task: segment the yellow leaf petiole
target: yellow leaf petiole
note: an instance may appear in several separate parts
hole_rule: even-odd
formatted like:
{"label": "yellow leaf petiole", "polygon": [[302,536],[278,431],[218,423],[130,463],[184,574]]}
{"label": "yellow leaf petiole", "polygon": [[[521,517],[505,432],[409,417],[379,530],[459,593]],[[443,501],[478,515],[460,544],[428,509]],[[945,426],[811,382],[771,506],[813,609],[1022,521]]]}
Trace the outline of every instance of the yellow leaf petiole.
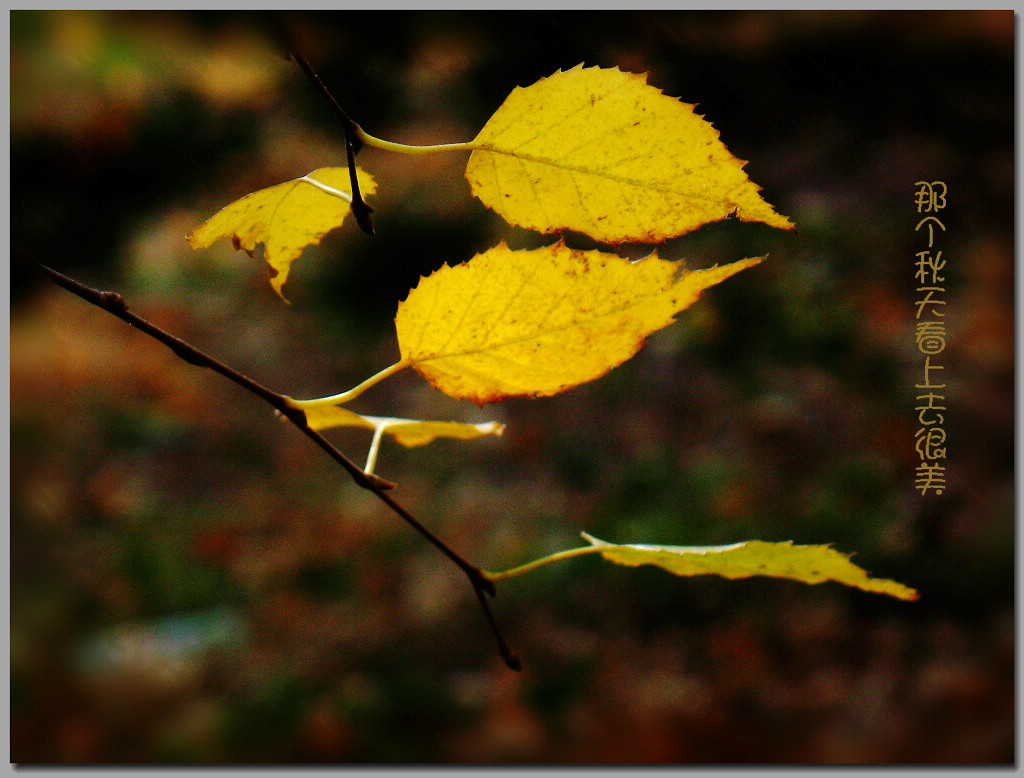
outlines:
{"label": "yellow leaf petiole", "polygon": [[505,571],[495,573],[484,570],[482,575],[489,580],[496,582],[527,573],[548,564],[587,554],[598,553],[602,550],[600,546],[593,545],[591,546],[581,547],[558,552]]}
{"label": "yellow leaf petiole", "polygon": [[472,142],[418,146],[397,143],[380,139],[368,134],[356,124],[356,134],[359,140],[366,145],[392,152],[417,155],[446,151],[472,151],[475,147]]}
{"label": "yellow leaf petiole", "polygon": [[376,425],[368,453],[366,463],[364,467],[364,473],[372,474],[375,468],[380,446],[381,439],[388,423],[385,421]]}
{"label": "yellow leaf petiole", "polygon": [[410,362],[406,361],[399,361],[369,378],[350,390],[334,395],[306,400],[296,400],[288,397],[288,402],[291,406],[302,410],[312,408],[330,406],[342,404],[354,399],[370,388],[391,375],[409,366]]}

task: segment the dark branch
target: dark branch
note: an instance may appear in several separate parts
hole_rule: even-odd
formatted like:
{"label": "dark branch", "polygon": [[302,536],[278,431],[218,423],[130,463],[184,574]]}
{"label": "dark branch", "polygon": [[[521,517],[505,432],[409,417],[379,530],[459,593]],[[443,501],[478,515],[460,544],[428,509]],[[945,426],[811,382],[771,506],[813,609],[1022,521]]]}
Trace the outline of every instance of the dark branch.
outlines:
{"label": "dark branch", "polygon": [[363,199],[360,192],[357,178],[355,157],[363,145],[358,136],[358,126],[345,112],[304,56],[292,45],[289,54],[300,67],[340,120],[344,129],[347,160],[350,176],[353,199],[351,206],[356,219],[361,228],[370,235],[375,235],[372,217],[373,209]]}
{"label": "dark branch", "polygon": [[290,405],[287,397],[275,392],[130,311],[126,302],[120,294],[91,288],[48,267],[40,265],[41,269],[57,284],[76,295],[121,319],[167,346],[179,357],[190,364],[211,369],[267,402],[344,468],[357,485],[371,492],[394,512],[427,539],[465,573],[478,597],[489,625],[496,637],[500,653],[508,666],[514,669],[521,669],[521,664],[507,646],[484,595],[496,596],[495,583],[487,578],[479,568],[469,563],[421,523],[406,509],[394,500],[387,492],[395,485],[371,473],[366,473],[315,430],[309,427],[304,412]]}
{"label": "dark branch", "polygon": [[[474,590],[494,635],[497,639],[499,652],[508,667],[517,671],[522,670],[522,664],[519,658],[512,652],[505,641],[494,617],[489,604],[485,597],[483,592],[480,587],[474,585]],[[488,581],[493,586],[493,582]]]}

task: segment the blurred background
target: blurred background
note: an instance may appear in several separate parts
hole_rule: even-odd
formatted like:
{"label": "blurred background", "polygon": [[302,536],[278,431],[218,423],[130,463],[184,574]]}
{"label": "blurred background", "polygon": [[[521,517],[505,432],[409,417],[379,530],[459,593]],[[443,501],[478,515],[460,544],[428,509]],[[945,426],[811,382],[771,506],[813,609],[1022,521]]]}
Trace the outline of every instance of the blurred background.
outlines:
{"label": "blurred background", "polygon": [[[1011,12],[349,13],[296,14],[11,12],[11,761],[20,763],[173,762],[1009,763],[1014,752],[1014,20]],[[578,544],[581,529],[610,541],[713,545],[751,539],[833,544],[875,575],[917,587],[922,599],[911,604],[830,584],[815,587],[773,579],[676,578],[653,568],[624,569],[585,556],[500,584],[495,613],[526,670],[504,668],[470,587],[454,567],[260,401],[40,277],[37,262],[125,296],[133,310],[278,391],[301,398],[346,390],[397,359],[394,308],[420,276],[507,240],[514,248],[551,241],[508,226],[469,195],[463,153],[410,157],[365,148],[359,162],[378,179],[375,238],[347,223],[294,263],[284,306],[269,287],[263,262],[221,244],[192,252],[184,234],[236,197],[345,160],[340,125],[275,38],[288,24],[346,111],[372,135],[416,145],[471,140],[512,88],[582,63],[648,73],[653,86],[698,106],[776,209],[796,221],[798,235],[728,220],[667,243],[658,253],[699,268],[767,252],[770,260],[713,289],[630,361],[597,382],[553,398],[478,407],[445,398],[411,373],[390,378],[352,406],[363,413],[507,423],[505,437],[403,450],[385,441],[377,472],[399,484],[394,496],[472,562],[496,571]],[[949,185],[940,246],[946,259],[948,484],[942,496],[915,492],[914,399],[924,360],[914,341],[916,186],[921,179]],[[330,439],[360,463],[370,440],[364,432],[334,432]]]}

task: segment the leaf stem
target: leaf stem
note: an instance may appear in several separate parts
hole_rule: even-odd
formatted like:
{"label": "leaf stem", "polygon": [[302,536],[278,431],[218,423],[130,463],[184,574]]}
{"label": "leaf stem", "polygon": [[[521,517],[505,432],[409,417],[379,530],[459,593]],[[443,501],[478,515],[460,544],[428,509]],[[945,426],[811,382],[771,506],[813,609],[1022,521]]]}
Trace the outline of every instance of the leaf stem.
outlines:
{"label": "leaf stem", "polygon": [[375,469],[381,441],[382,437],[387,426],[387,423],[380,423],[374,427],[374,432],[368,452],[364,471],[371,474]]}
{"label": "leaf stem", "polygon": [[555,553],[505,571],[495,573],[487,571],[482,571],[484,576],[489,580],[495,582],[518,576],[532,571],[548,564],[587,554],[597,553],[602,550],[600,546],[594,545],[566,550]]}
{"label": "leaf stem", "polygon": [[391,375],[409,366],[410,362],[402,360],[388,367],[360,383],[355,387],[339,394],[306,400],[296,400],[292,398],[286,398],[290,406],[297,409],[313,408],[343,404],[354,399],[370,388]]}
{"label": "leaf stem", "polygon": [[[441,151],[453,151],[472,150],[473,146],[472,142],[434,145],[428,146],[414,146],[392,142],[377,138],[366,132],[348,116],[304,56],[292,46],[289,53],[323,97],[343,124],[347,142],[351,149],[353,158],[360,150],[362,144],[393,152],[409,154],[423,154]],[[350,168],[354,179],[354,159],[350,159]],[[353,191],[358,200],[358,189],[353,181]]]}
{"label": "leaf stem", "polygon": [[382,150],[412,155],[418,155],[449,151],[472,151],[475,147],[473,142],[442,144],[421,146],[402,144],[377,138],[369,134],[358,125],[355,125],[355,131],[359,140],[365,144]]}
{"label": "leaf stem", "polygon": [[120,294],[94,289],[44,265],[38,265],[55,283],[86,301],[108,312],[167,346],[180,358],[191,364],[211,369],[270,404],[345,469],[357,485],[369,491],[436,547],[465,573],[480,601],[487,621],[497,640],[500,654],[512,669],[522,669],[519,660],[510,652],[483,594],[496,595],[495,583],[484,571],[468,562],[416,519],[410,512],[394,500],[387,491],[395,485],[361,469],[319,433],[308,426],[305,414],[290,398],[273,391],[222,362],[130,311],[126,302]]}

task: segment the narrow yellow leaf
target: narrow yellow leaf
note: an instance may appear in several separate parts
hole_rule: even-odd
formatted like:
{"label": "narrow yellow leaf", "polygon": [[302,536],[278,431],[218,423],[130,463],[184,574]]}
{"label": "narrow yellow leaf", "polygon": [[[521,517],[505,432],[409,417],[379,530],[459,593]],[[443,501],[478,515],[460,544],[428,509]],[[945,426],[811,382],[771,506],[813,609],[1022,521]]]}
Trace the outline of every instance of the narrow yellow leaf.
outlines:
{"label": "narrow yellow leaf", "polygon": [[734,157],[720,140],[718,131],[694,111],[694,106],[666,95],[646,82],[646,75],[580,65],[568,71],[560,71],[526,88],[516,87],[468,147],[473,149],[465,174],[475,195],[510,223],[546,233],[574,230],[610,244],[634,241],[657,243],[733,215],[789,231],[795,226],[760,197],[760,188],[749,180],[743,168],[746,163]]}
{"label": "narrow yellow leaf", "polygon": [[[341,225],[351,210],[351,182],[348,168],[320,168],[305,176],[252,193],[225,207],[187,236],[192,249],[204,248],[221,238],[229,238],[235,247],[252,255],[258,243],[265,243],[264,258],[270,268],[270,283],[283,300],[282,288],[288,276],[291,263],[298,258],[306,246],[317,244],[327,232]],[[365,197],[376,193],[376,183],[370,175],[357,168],[357,176],[361,194]]]}
{"label": "narrow yellow leaf", "polygon": [[490,435],[501,436],[505,429],[504,425],[493,421],[474,424],[450,421],[390,419],[382,420],[386,425],[385,432],[393,436],[397,442],[407,447],[415,447],[427,444],[439,438],[470,440]]}
{"label": "narrow yellow leaf", "polygon": [[572,250],[562,242],[536,250],[512,251],[503,243],[458,266],[445,266],[419,282],[399,306],[395,322],[403,365],[411,365],[435,387],[454,397],[482,404],[517,396],[550,396],[597,378],[631,357],[643,344],[647,336],[674,321],[674,315],[696,301],[701,291],[764,259],[745,259],[728,265],[695,271],[684,270],[683,263],[658,259],[656,252],[636,263],[606,252]]}
{"label": "narrow yellow leaf", "polygon": [[425,445],[439,438],[451,438],[469,440],[488,435],[501,436],[505,426],[497,422],[473,424],[445,421],[428,421],[388,417],[365,416],[335,405],[326,404],[321,400],[298,401],[290,400],[290,404],[304,412],[307,424],[311,429],[318,430],[339,427],[357,427],[372,430],[373,435],[363,470],[369,474],[374,472],[382,436],[387,433],[403,446],[414,447]]}
{"label": "narrow yellow leaf", "polygon": [[764,576],[792,579],[809,584],[818,584],[831,581],[868,591],[913,601],[920,597],[917,591],[896,581],[871,578],[867,572],[850,561],[850,556],[825,545],[795,545],[791,542],[777,542],[749,541],[723,546],[690,547],[650,545],[624,545],[610,544],[583,533],[583,537],[599,550],[604,558],[616,564],[627,566],[654,565],[680,576],[712,574],[731,579]]}
{"label": "narrow yellow leaf", "polygon": [[489,435],[501,436],[505,426],[495,421],[475,424],[448,421],[435,421],[369,416],[359,414],[338,406],[303,407],[308,427],[318,430],[347,426],[376,430],[380,429],[405,447],[415,447],[425,445],[439,438],[449,438],[469,440]]}

